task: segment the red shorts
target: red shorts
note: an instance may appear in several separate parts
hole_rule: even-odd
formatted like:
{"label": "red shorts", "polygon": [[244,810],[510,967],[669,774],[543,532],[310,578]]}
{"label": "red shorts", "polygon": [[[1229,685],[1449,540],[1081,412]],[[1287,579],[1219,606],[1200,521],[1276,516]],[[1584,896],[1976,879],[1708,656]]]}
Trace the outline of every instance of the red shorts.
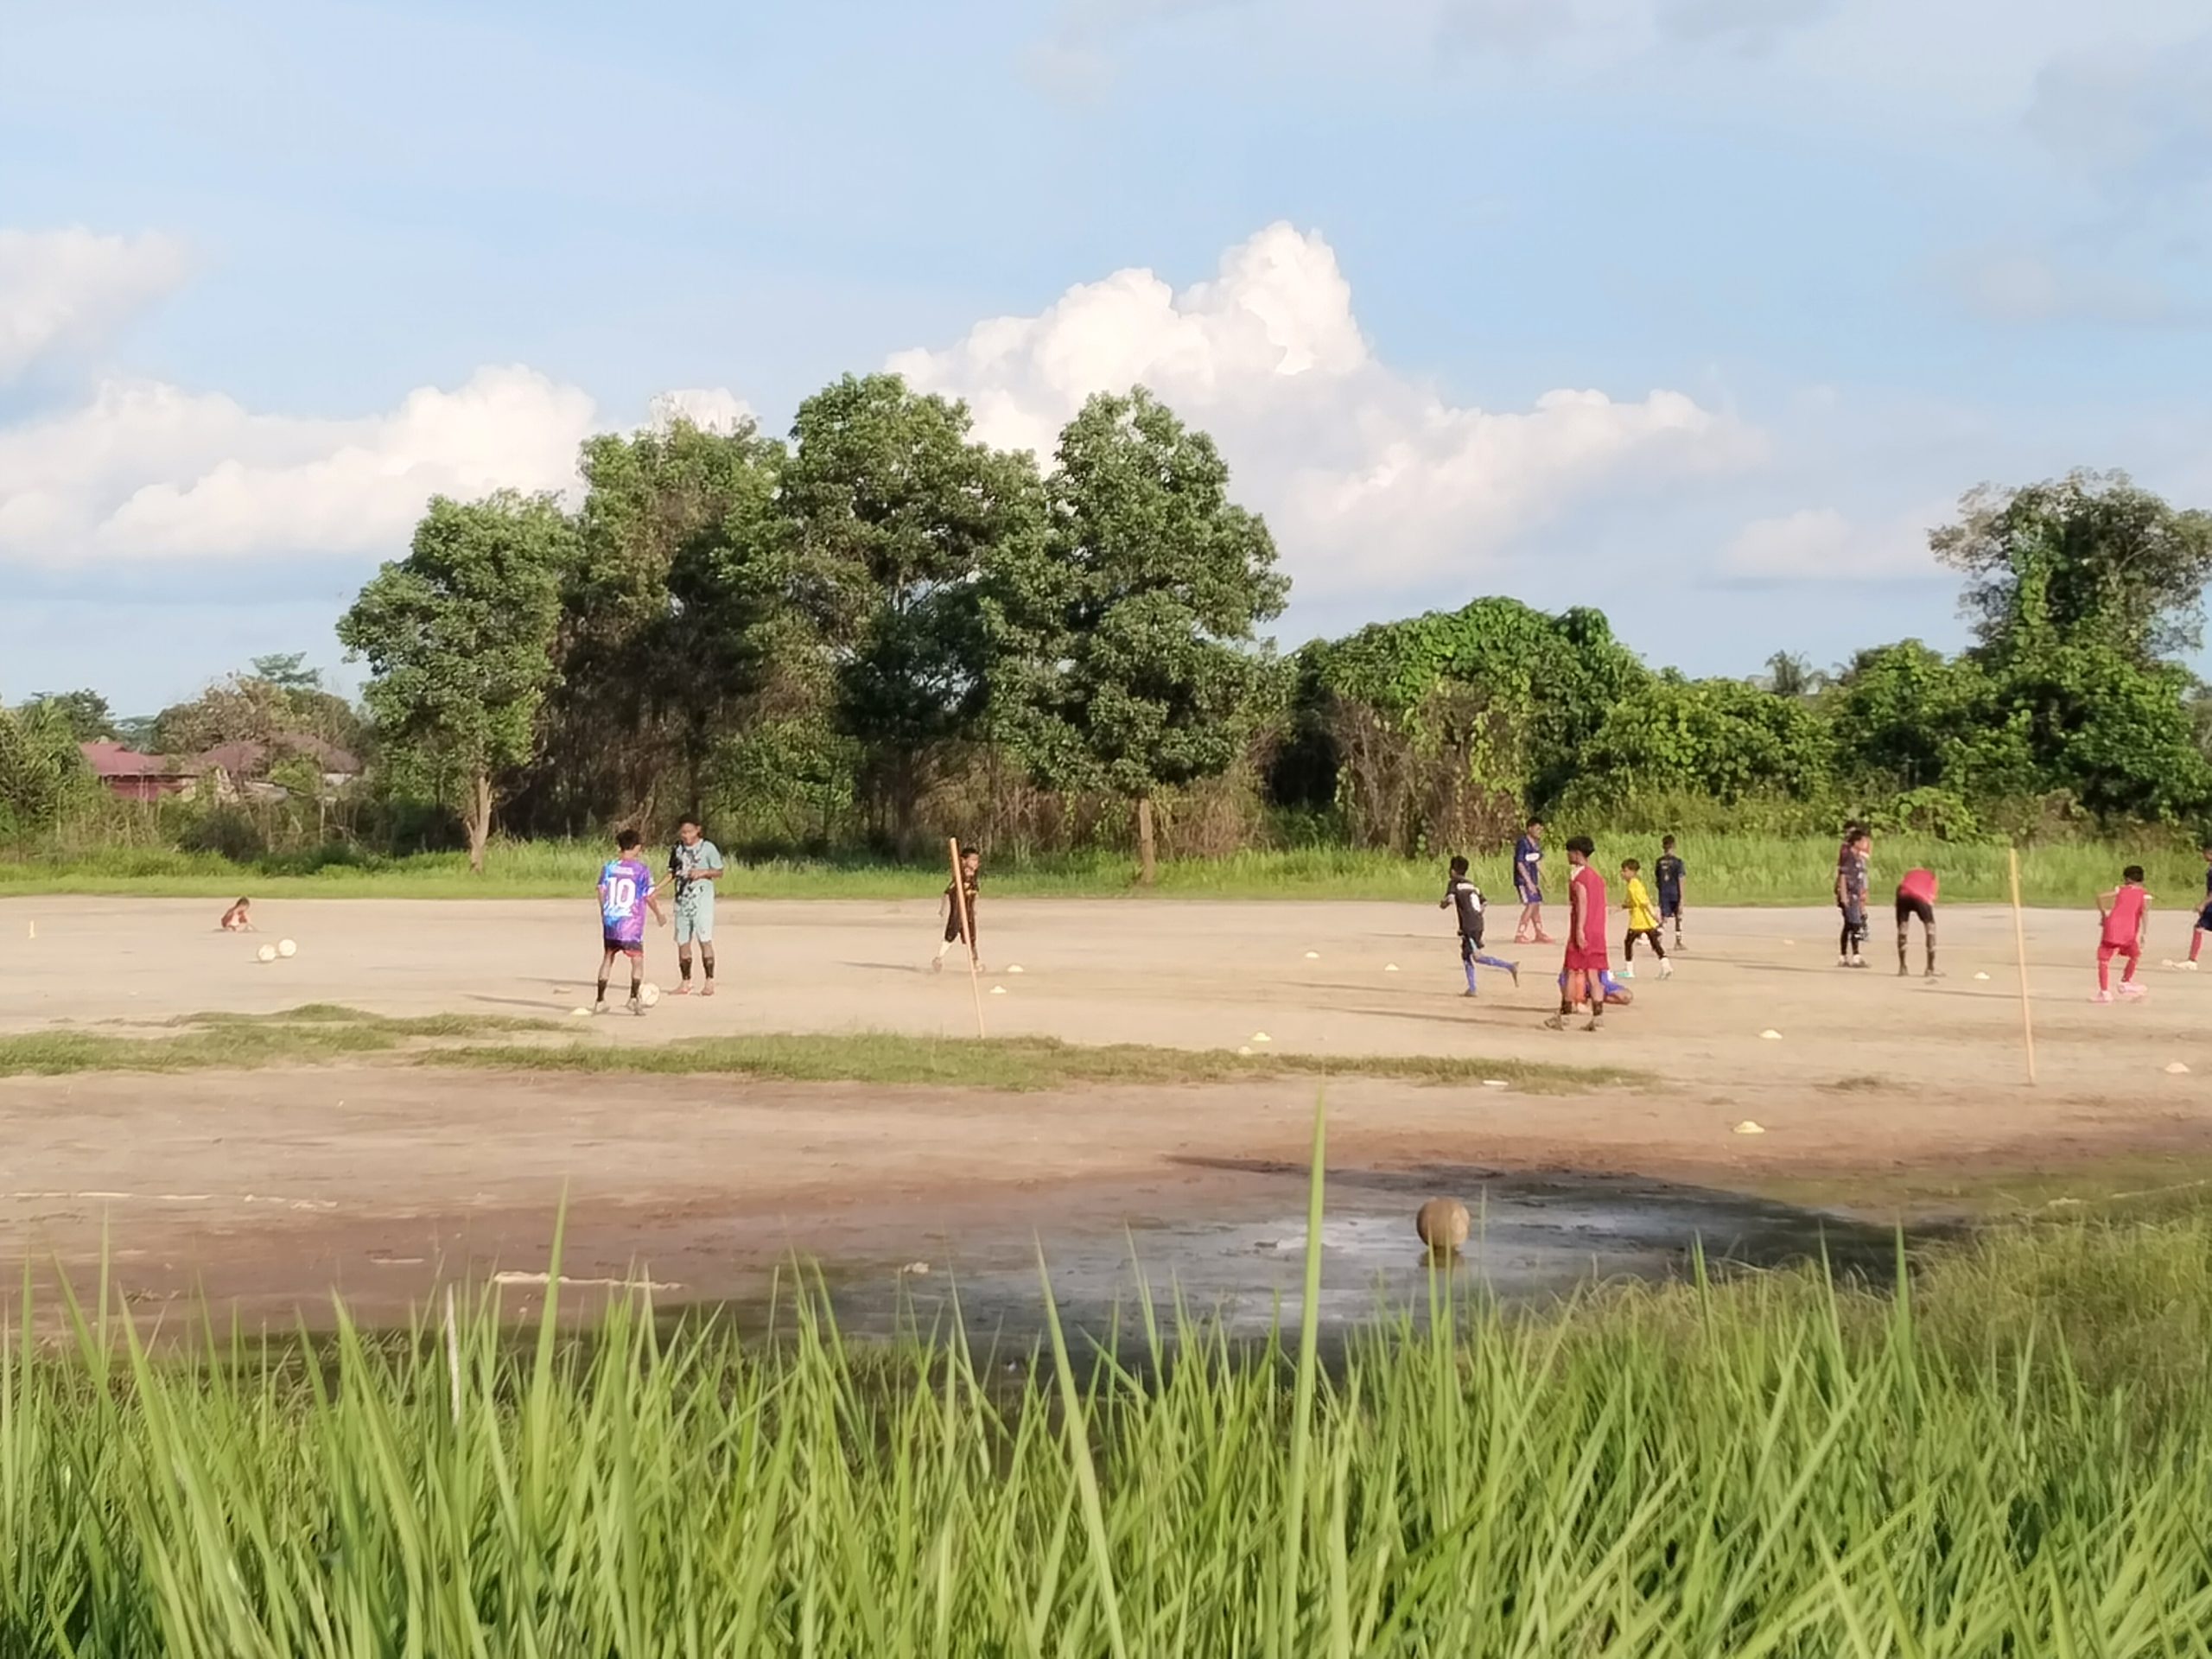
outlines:
{"label": "red shorts", "polygon": [[2139,960],[2140,955],[2139,941],[2130,940],[2123,943],[2102,941],[2098,947],[2097,958],[2100,963],[2108,963],[2115,955]]}
{"label": "red shorts", "polygon": [[1609,968],[1609,956],[1605,948],[1601,945],[1586,949],[1578,949],[1569,945],[1565,953],[1564,970],[1569,973],[1603,971]]}

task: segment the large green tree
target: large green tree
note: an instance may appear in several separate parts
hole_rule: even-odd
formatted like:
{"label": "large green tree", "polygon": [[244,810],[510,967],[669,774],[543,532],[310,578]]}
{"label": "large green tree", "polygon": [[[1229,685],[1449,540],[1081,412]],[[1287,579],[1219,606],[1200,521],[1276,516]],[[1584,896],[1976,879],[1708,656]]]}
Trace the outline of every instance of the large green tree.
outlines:
{"label": "large green tree", "polygon": [[537,827],[575,833],[613,818],[653,819],[673,805],[696,810],[709,753],[766,671],[757,625],[775,585],[772,507],[781,448],[746,421],[729,431],[705,429],[681,418],[630,434],[596,435],[583,445],[579,461],[586,491],[578,518],[578,555],[565,571],[555,654],[561,671],[541,717],[541,752],[518,796],[516,810]]}
{"label": "large green tree", "polygon": [[910,849],[918,804],[936,764],[951,747],[976,734],[988,702],[987,650],[977,586],[988,565],[1034,562],[1046,543],[1044,486],[1028,454],[1000,452],[971,440],[966,405],[912,391],[895,374],[845,377],[806,400],[798,410],[781,490],[805,602],[834,662],[836,724],[859,747],[867,791],[887,810],[892,836],[903,850]]}
{"label": "large green tree", "polygon": [[24,712],[47,715],[60,721],[76,742],[82,743],[111,740],[118,736],[117,724],[107,698],[93,690],[81,689],[67,692],[38,694],[24,704]]}
{"label": "large green tree", "polygon": [[1192,429],[1142,387],[1125,396],[1094,395],[1062,433],[1047,490],[1052,519],[1046,538],[1007,548],[992,569],[987,611],[997,648],[993,690],[996,729],[1042,781],[1060,788],[1105,788],[1135,803],[1143,880],[1155,875],[1154,796],[1162,788],[1220,773],[1239,757],[1248,740],[1270,660],[1257,645],[1257,628],[1281,613],[1287,591],[1265,522],[1229,499],[1230,472],[1209,435]]}
{"label": "large green tree", "polygon": [[407,558],[383,565],[339,623],[338,634],[352,655],[367,658],[372,674],[365,695],[385,739],[436,752],[467,781],[463,814],[472,868],[480,873],[494,810],[498,778],[529,757],[537,709],[556,674],[551,652],[560,620],[562,581],[578,556],[575,528],[551,499],[502,493],[473,504],[435,498],[415,533]]}
{"label": "large green tree", "polygon": [[2015,654],[2054,643],[2101,646],[2147,661],[2195,649],[2201,644],[2203,590],[2212,574],[2212,512],[2178,510],[2120,474],[2077,471],[2060,479],[2010,489],[1981,486],[1962,498],[1958,521],[1935,531],[1929,541],[1939,559],[1967,577],[1961,606],[1984,648]]}

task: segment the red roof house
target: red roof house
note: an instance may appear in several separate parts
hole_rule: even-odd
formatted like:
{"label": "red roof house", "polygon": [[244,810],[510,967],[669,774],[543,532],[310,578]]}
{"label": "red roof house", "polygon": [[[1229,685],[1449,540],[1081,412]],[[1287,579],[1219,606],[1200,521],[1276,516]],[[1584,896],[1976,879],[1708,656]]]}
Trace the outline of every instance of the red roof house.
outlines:
{"label": "red roof house", "polygon": [[80,743],[80,752],[105,786],[122,799],[150,800],[188,791],[194,779],[170,758],[140,753],[113,741]]}

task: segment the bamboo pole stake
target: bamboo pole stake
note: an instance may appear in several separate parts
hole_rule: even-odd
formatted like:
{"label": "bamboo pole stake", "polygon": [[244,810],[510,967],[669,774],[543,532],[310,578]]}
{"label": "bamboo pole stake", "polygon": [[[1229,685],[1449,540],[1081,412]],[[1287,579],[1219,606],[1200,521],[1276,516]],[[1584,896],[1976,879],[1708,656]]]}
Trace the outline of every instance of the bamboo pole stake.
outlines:
{"label": "bamboo pole stake", "polygon": [[2033,1086],[2037,1078],[2022,906],[2019,862],[2016,848],[2007,847],[2012,903],[2015,925],[2016,956],[2019,982],[2027,1080]]}
{"label": "bamboo pole stake", "polygon": [[949,839],[952,902],[962,921],[963,938],[969,951],[971,982],[979,1039],[987,1038],[980,983],[980,968],[972,907],[968,899],[962,867],[962,850],[957,837]]}

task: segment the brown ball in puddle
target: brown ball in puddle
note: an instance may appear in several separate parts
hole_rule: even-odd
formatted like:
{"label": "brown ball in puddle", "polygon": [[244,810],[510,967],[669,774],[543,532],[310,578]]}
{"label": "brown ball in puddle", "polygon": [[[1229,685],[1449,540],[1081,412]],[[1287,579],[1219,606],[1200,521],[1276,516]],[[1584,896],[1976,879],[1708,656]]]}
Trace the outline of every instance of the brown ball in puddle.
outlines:
{"label": "brown ball in puddle", "polygon": [[1420,1207],[1415,1218],[1415,1229],[1421,1241],[1433,1252],[1442,1254],[1452,1252],[1465,1243],[1470,1233],[1470,1216],[1465,1205],[1456,1199],[1440,1198],[1428,1200]]}

